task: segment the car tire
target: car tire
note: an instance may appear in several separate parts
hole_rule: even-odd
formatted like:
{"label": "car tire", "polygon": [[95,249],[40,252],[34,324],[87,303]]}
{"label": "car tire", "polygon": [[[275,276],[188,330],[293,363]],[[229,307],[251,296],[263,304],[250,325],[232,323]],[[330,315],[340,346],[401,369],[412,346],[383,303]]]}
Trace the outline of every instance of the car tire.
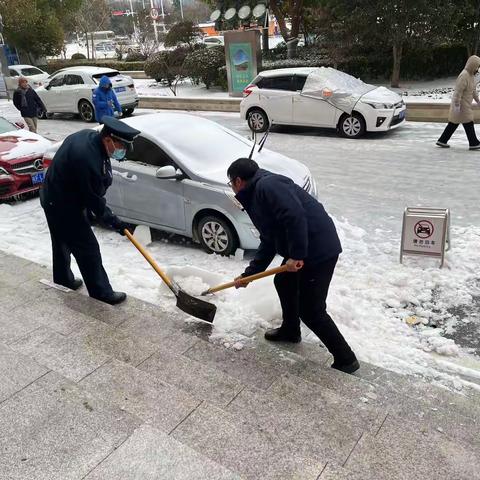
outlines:
{"label": "car tire", "polygon": [[198,238],[203,248],[209,253],[215,253],[226,256],[232,255],[238,247],[238,241],[236,233],[230,223],[225,219],[219,216],[209,216],[202,217],[198,223],[197,230]]}
{"label": "car tire", "polygon": [[364,118],[359,114],[354,112],[350,115],[343,115],[340,119],[338,128],[340,133],[343,137],[350,138],[358,138],[364,135],[366,130],[366,126]]}
{"label": "car tire", "polygon": [[86,122],[91,122],[95,121],[95,117],[94,108],[90,102],[86,100],[81,100],[78,105],[78,108],[79,114],[82,120]]}
{"label": "car tire", "polygon": [[248,112],[247,117],[247,122],[249,127],[252,131],[257,133],[261,133],[265,132],[268,128],[270,123],[267,114],[263,110],[259,109],[253,109]]}
{"label": "car tire", "polygon": [[47,112],[42,109],[38,109],[37,114],[37,116],[38,118],[43,120],[48,118],[47,116]]}
{"label": "car tire", "polygon": [[122,115],[124,118],[129,117],[133,114],[134,110],[134,108],[127,108],[129,109],[125,109],[122,111]]}

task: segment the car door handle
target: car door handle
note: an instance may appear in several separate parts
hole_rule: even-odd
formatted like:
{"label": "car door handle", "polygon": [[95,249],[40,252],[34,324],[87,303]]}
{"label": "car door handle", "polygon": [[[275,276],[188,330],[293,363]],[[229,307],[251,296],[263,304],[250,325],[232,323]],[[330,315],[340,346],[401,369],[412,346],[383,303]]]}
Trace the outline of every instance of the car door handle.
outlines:
{"label": "car door handle", "polygon": [[135,174],[131,174],[128,172],[121,172],[116,170],[112,170],[112,174],[120,177],[127,181],[134,182],[138,181],[137,180],[137,176]]}

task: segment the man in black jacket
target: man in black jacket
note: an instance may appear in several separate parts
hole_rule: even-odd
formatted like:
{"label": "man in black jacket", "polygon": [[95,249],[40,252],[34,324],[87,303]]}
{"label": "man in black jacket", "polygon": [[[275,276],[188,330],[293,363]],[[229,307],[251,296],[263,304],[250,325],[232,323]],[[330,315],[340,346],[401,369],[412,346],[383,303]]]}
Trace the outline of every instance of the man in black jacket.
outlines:
{"label": "man in black jacket", "polygon": [[116,230],[123,235],[128,225],[122,222],[107,206],[104,196],[112,181],[112,171],[110,159],[123,160],[134,139],[140,132],[116,119],[105,117],[103,129],[99,132],[90,129],[77,132],[66,138],[55,155],[48,169],[45,181],[40,192],[41,202],[51,234],[53,258],[53,276],[54,282],[72,289],[79,289],[83,281],[74,278],[70,267],[71,253],[75,257],[90,296],[112,305],[124,301],[127,295],[122,292],[114,292],[102,264],[102,260],[98,243],[87,218],[92,214],[102,223]]}
{"label": "man in black jacket", "polygon": [[30,87],[26,78],[20,77],[18,81],[19,86],[15,91],[13,97],[13,102],[15,106],[20,112],[28,127],[31,132],[36,133],[37,131],[37,119],[39,112],[46,112],[45,106],[35,91]]}
{"label": "man in black jacket", "polygon": [[330,283],[341,250],[341,245],[333,222],[319,202],[288,178],[259,168],[257,163],[251,159],[241,158],[232,163],[227,172],[231,186],[238,200],[243,206],[260,234],[260,245],[255,256],[241,277],[237,278],[237,288],[245,285],[238,281],[242,277],[265,271],[277,253],[284,257],[283,264],[287,265],[288,271],[275,276],[274,283],[282,306],[283,320],[280,328],[269,330],[264,334],[267,340],[297,343],[301,341],[300,319],[316,334],[334,357],[332,367],[347,373],[352,373],[359,368],[359,364],[353,352],[326,310],[326,300]]}

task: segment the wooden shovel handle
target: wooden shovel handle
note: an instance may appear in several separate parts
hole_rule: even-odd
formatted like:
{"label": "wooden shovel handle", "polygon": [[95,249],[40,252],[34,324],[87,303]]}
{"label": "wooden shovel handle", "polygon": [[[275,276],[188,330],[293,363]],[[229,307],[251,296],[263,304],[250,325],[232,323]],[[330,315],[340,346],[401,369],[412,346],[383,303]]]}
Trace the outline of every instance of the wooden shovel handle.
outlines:
{"label": "wooden shovel handle", "polygon": [[[256,274],[239,279],[241,283],[247,284],[251,282],[262,278],[280,273],[287,272],[287,265],[283,265],[278,267]],[[235,286],[235,280],[230,282],[213,287],[202,293],[203,296],[210,293],[214,293]]]}
{"label": "wooden shovel handle", "polygon": [[127,237],[138,250],[144,257],[147,261],[158,274],[171,290],[175,293],[175,290],[173,286],[172,282],[169,278],[160,268],[154,260],[145,249],[126,228],[124,232]]}

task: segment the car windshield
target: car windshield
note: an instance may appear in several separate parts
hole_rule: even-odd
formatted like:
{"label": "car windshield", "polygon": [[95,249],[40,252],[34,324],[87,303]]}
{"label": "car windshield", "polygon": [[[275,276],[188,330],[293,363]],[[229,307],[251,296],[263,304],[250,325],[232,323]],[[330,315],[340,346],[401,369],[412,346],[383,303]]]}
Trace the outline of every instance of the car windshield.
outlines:
{"label": "car windshield", "polygon": [[38,69],[33,67],[28,67],[30,68],[25,68],[21,69],[21,75],[25,76],[42,75],[43,73],[45,73]]}
{"label": "car windshield", "polygon": [[2,117],[0,117],[0,134],[2,134],[16,130],[16,127],[11,123],[9,121]]}
{"label": "car windshield", "polygon": [[109,72],[96,74],[92,75],[93,80],[98,84],[102,76],[106,76],[110,78],[112,78],[120,75],[121,74],[117,71],[111,71]]}

